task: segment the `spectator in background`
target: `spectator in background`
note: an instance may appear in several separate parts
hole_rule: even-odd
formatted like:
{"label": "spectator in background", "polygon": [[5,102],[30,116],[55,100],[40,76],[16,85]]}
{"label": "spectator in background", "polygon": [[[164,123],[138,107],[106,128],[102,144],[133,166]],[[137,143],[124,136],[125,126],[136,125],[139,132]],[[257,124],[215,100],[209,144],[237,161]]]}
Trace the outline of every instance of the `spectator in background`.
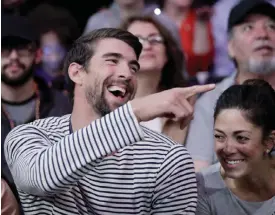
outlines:
{"label": "spectator in background", "polygon": [[231,60],[228,54],[227,47],[228,39],[227,28],[227,24],[230,11],[240,0],[220,0],[214,5],[213,10],[213,15],[211,19],[214,40],[215,52],[213,70],[213,75],[217,80],[221,79],[220,80],[233,74],[235,69],[234,63]]}
{"label": "spectator in background", "polygon": [[9,186],[5,180],[1,178],[1,215],[18,215],[20,214],[19,210],[19,206],[17,201],[12,191]]}
{"label": "spectator in background", "polygon": [[212,27],[210,22],[211,12],[211,5],[203,4],[198,4],[197,1],[189,0],[163,0],[163,13],[165,14],[175,22],[178,28],[180,33],[181,41],[185,56],[186,60],[186,67],[189,78],[194,79],[199,72],[210,72],[213,62],[214,52],[214,43],[212,33]]}
{"label": "spectator in background", "polygon": [[220,164],[216,164],[201,173],[197,174],[199,193],[198,205],[196,215],[210,215],[214,214],[221,215],[249,215],[270,215],[275,214],[275,169],[272,163],[272,150],[275,146],[275,93],[273,88],[266,82],[262,80],[247,80],[241,85],[235,85],[228,88],[219,98],[214,113],[214,124],[215,148]]}
{"label": "spectator in background", "polygon": [[181,47],[180,37],[179,36],[179,32],[175,24],[166,16],[162,14],[157,13],[159,9],[158,5],[152,3],[147,5],[143,0],[114,0],[111,6],[107,9],[102,10],[90,17],[85,28],[84,33],[85,34],[95,29],[106,27],[113,27],[115,28],[121,26],[122,22],[128,19],[129,17],[137,15],[148,15],[155,16],[160,23],[167,28],[175,39],[178,45]]}
{"label": "spectator in background", "polygon": [[[132,17],[122,24],[122,29],[127,30],[139,38],[139,40],[143,46],[142,52],[139,60],[140,66],[140,70],[137,74],[138,87],[137,89],[136,98],[142,97],[165,90],[177,87],[183,87],[185,84],[183,73],[184,60],[182,51],[178,47],[168,30],[155,19],[149,16],[135,16]],[[169,118],[156,118],[147,122],[142,122],[141,124],[149,128],[158,132],[161,132],[169,136],[175,141],[180,143],[184,143],[186,132],[186,130],[182,131],[178,123],[167,119]]]}
{"label": "spectator in background", "polygon": [[63,63],[64,58],[67,51],[70,47],[74,41],[74,40],[78,38],[80,34],[76,21],[66,9],[59,7],[54,6],[47,4],[41,4],[31,11],[28,16],[30,20],[39,34],[40,45],[42,52],[41,64],[41,68],[36,71],[36,75],[40,76],[47,81],[50,86],[59,90],[66,90],[65,77],[62,71]]}
{"label": "spectator in background", "polygon": [[[215,80],[220,80],[233,74],[235,69],[235,65],[234,64],[231,60],[228,54],[227,47],[228,38],[227,29],[227,23],[230,11],[236,4],[240,2],[240,0],[218,0],[213,9],[213,15],[211,19],[213,31],[215,51],[213,74]],[[268,0],[271,4],[275,5],[275,0]]]}
{"label": "spectator in background", "polygon": [[253,78],[266,80],[275,90],[275,9],[273,5],[261,0],[243,0],[231,10],[228,22],[228,32],[229,38],[228,51],[231,58],[235,62],[237,73],[230,76],[217,85],[216,89],[211,92],[204,95],[197,101],[195,107],[194,118],[191,123],[187,139],[186,145],[194,160],[196,171],[197,171],[218,161],[217,160],[214,150],[213,123],[213,112],[216,101],[223,91],[235,83],[242,84],[245,80]]}
{"label": "spectator in background", "polygon": [[48,87],[48,85],[42,80],[34,75],[35,66],[40,62],[41,57],[41,53],[37,46],[36,40],[37,38],[35,33],[31,25],[26,18],[18,16],[8,16],[2,16],[1,49],[1,98],[2,102],[1,125],[1,134],[2,138],[1,145],[1,150],[2,172],[13,191],[16,190],[14,183],[5,159],[3,147],[6,136],[12,128],[18,125],[33,121],[34,120],[51,116],[60,116],[71,112],[71,105],[68,99],[62,94]]}

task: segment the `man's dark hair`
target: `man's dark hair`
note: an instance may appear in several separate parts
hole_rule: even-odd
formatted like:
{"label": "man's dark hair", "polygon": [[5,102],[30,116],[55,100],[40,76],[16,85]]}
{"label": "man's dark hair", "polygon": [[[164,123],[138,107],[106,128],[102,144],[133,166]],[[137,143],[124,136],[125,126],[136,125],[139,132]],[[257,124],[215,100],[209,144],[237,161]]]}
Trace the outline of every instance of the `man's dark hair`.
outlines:
{"label": "man's dark hair", "polygon": [[111,28],[103,28],[92,31],[87,34],[83,35],[76,40],[67,54],[64,61],[64,71],[66,75],[68,91],[71,98],[73,98],[73,95],[75,84],[69,77],[68,73],[68,69],[71,63],[75,62],[84,67],[87,72],[87,67],[91,58],[94,54],[95,46],[98,41],[103,39],[112,38],[120,40],[126,43],[133,48],[138,59],[142,49],[142,46],[137,37],[130,33],[130,32],[119,29]]}

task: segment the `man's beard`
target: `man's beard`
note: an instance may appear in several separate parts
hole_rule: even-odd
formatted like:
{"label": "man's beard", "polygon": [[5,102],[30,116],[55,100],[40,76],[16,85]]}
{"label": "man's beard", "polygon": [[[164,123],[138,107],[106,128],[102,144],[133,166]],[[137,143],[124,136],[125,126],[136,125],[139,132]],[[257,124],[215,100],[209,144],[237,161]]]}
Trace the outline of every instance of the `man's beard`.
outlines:
{"label": "man's beard", "polygon": [[[96,83],[92,86],[87,87],[85,90],[85,95],[88,103],[90,104],[94,111],[102,117],[108,114],[113,111],[106,99],[104,88],[107,86],[108,80],[105,80],[102,85],[98,82],[94,82]],[[131,85],[125,82],[127,81],[119,81],[119,83],[122,83],[127,86],[127,90],[133,95],[134,94],[134,90],[133,86],[129,86]],[[97,93],[100,92],[100,88],[101,90],[102,88],[101,93]]]}
{"label": "man's beard", "polygon": [[247,65],[247,71],[258,75],[268,75],[275,72],[275,59],[274,52],[275,48],[273,43],[269,40],[265,39],[257,39],[252,45],[253,51],[256,51],[262,48],[268,48],[272,50],[273,54],[271,58],[267,59],[256,59],[252,57],[248,60]]}
{"label": "man's beard", "polygon": [[35,67],[34,63],[29,70],[26,70],[26,67],[22,64],[19,62],[17,62],[19,67],[23,70],[23,73],[19,76],[15,78],[11,78],[7,76],[5,72],[6,68],[10,65],[6,65],[2,68],[3,72],[1,74],[1,81],[7,85],[13,87],[19,87],[23,85],[30,80],[30,79],[33,75],[34,71],[34,65]]}
{"label": "man's beard", "polygon": [[247,66],[248,67],[247,70],[248,71],[255,74],[262,75],[267,75],[273,73],[275,73],[275,57],[272,58],[268,60],[263,60],[249,59]]}
{"label": "man's beard", "polygon": [[[105,115],[110,113],[111,111],[111,109],[108,104],[105,98],[105,94],[103,90],[100,95],[97,95],[95,88],[91,87],[88,87],[86,90],[86,98],[89,104],[92,105],[93,108],[95,112],[101,116],[105,116]],[[98,87],[97,89],[99,89]]]}

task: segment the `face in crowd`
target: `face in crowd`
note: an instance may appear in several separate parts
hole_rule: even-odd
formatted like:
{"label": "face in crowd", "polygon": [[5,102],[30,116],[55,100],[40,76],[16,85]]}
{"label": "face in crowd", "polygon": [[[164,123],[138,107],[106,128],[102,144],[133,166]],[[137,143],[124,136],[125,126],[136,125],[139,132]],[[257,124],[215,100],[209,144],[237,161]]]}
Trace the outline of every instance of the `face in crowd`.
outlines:
{"label": "face in crowd", "polygon": [[[275,104],[275,93],[273,89],[269,84],[262,80],[248,80],[242,85],[234,85],[225,91],[218,100],[214,116],[214,126],[215,150],[219,160],[228,177],[235,178],[249,177],[260,172],[266,165],[271,165],[270,153],[274,148],[275,144],[275,128],[274,124],[275,116],[274,112]],[[262,84],[257,86],[253,85],[253,81]]]}
{"label": "face in crowd", "polygon": [[148,72],[161,71],[166,63],[167,62],[166,49],[164,44],[164,40],[158,29],[151,23],[147,22],[139,21],[134,21],[129,27],[127,30],[131,33],[138,37],[143,47],[142,52],[140,56],[139,61],[141,69],[141,72]]}
{"label": "face in crowd", "polygon": [[232,58],[236,60],[238,67],[244,70],[257,74],[267,74],[275,72],[275,21],[269,17],[261,14],[249,14],[246,18],[242,23],[234,27],[232,30],[229,41],[229,54]]}
{"label": "face in crowd", "polygon": [[79,77],[74,77],[75,82],[81,86],[81,90],[83,91],[87,101],[91,108],[96,111],[99,115],[103,116],[120,106],[126,103],[134,97],[137,87],[136,74],[139,70],[139,64],[137,60],[137,56],[133,48],[123,41],[113,38],[104,38],[106,39],[101,39],[94,44],[94,53],[88,62],[86,66],[81,68],[84,71],[79,73]]}
{"label": "face in crowd", "polygon": [[35,44],[20,38],[10,37],[2,39],[1,60],[1,76],[2,82],[8,85],[13,86],[20,86],[26,82],[32,77],[34,65],[38,62],[38,58],[39,58],[37,53]]}

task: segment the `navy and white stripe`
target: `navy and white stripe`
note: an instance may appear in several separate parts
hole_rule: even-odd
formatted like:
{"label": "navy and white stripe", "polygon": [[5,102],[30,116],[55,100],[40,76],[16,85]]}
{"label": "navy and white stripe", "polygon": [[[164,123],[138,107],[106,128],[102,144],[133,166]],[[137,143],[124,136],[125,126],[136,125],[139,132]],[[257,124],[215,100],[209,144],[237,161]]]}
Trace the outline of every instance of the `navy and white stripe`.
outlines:
{"label": "navy and white stripe", "polygon": [[197,202],[197,189],[193,163],[189,154],[183,146],[173,142],[167,137],[140,126],[132,111],[130,102],[102,118],[95,121],[86,127],[70,134],[69,127],[70,115],[49,118],[35,121],[32,123],[16,127],[6,138],[5,149],[6,158],[18,189],[21,201],[25,214],[131,214],[195,214]]}

